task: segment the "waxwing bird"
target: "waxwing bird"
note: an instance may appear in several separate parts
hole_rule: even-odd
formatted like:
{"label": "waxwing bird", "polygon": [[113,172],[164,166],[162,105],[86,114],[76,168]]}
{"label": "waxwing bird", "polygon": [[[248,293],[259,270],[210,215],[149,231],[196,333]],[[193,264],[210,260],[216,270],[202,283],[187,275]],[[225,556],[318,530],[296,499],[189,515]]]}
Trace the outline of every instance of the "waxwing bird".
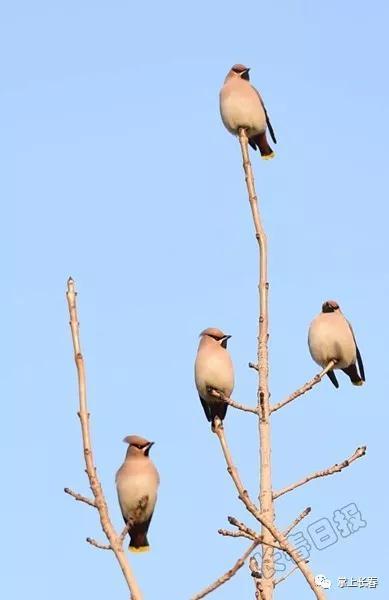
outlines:
{"label": "waxwing bird", "polygon": [[[330,300],[323,303],[322,307],[322,311],[312,322],[309,329],[308,338],[309,350],[314,361],[324,368],[332,359],[338,361],[333,369],[340,369],[349,376],[352,383],[358,386],[362,385],[365,380],[364,368],[361,355],[358,348],[352,327],[341,311],[337,301]],[[337,379],[333,370],[330,370],[327,374],[334,386],[338,389],[339,385]],[[358,363],[359,373],[357,368]]]}
{"label": "waxwing bird", "polygon": [[211,422],[213,428],[215,416],[223,422],[227,409],[227,404],[211,394],[211,390],[215,390],[224,394],[225,396],[230,397],[234,386],[234,374],[232,361],[227,350],[227,341],[232,336],[224,334],[220,329],[211,327],[204,330],[200,335],[200,341],[195,362],[195,381],[200,400],[207,418]]}
{"label": "waxwing bird", "polygon": [[150,449],[154,443],[136,435],[126,436],[123,441],[128,444],[125,460],[116,475],[116,485],[120,507],[125,523],[130,523],[129,530],[130,541],[129,550],[133,552],[141,552],[150,550],[147,535],[157,498],[157,492],[159,484],[159,474],[149,455]]}
{"label": "waxwing bird", "polygon": [[241,64],[235,64],[228,73],[220,92],[220,112],[223,123],[230,133],[237,135],[240,128],[245,128],[249,141],[250,146],[255,150],[258,148],[263,159],[273,159],[274,153],[267,140],[266,133],[267,127],[274,143],[277,143],[273,129],[262,98],[258,91],[251,85],[249,77],[249,68]]}

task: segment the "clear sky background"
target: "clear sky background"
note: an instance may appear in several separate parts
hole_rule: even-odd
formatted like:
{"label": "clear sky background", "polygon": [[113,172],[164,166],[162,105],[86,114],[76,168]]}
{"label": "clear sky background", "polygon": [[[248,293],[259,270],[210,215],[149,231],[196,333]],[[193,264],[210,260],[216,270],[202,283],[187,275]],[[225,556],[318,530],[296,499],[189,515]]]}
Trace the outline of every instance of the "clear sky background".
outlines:
{"label": "clear sky background", "polygon": [[[276,501],[277,522],[286,527],[308,504],[313,508],[305,526],[354,501],[368,525],[323,551],[311,550],[311,568],[335,581],[328,597],[388,598],[386,527],[387,491],[387,310],[389,283],[387,263],[388,95],[388,7],[385,1],[363,1],[197,2],[16,1],[1,4],[0,33],[1,68],[2,324],[3,349],[1,442],[2,482],[2,559],[1,596],[8,599],[128,598],[128,594],[113,556],[86,545],[86,536],[102,539],[96,513],[63,494],[64,485],[89,493],[82,461],[75,372],[64,291],[70,274],[78,286],[82,340],[87,366],[90,411],[96,462],[116,526],[122,526],[113,479],[126,451],[122,438],[134,432],[156,441],[152,454],[161,476],[160,497],[150,532],[151,553],[130,558],[146,599],[185,600],[229,568],[247,546],[247,541],[222,538],[216,533],[230,513],[254,525],[240,504],[225,469],[218,443],[205,419],[193,383],[193,364],[200,330],[216,325],[231,333],[230,348],[236,369],[235,400],[255,403],[256,375],[246,364],[255,359],[257,319],[257,253],[244,182],[238,142],[223,129],[218,112],[218,92],[229,66],[238,61],[250,65],[252,81],[262,92],[279,141],[276,160],[266,162],[251,153],[269,242],[271,321],[270,353],[272,401],[277,402],[317,372],[306,345],[307,328],[326,298],[336,298],[354,326],[365,364],[367,384],[355,389],[341,373],[339,391],[328,380],[273,417],[273,468],[275,489],[345,458],[359,445],[368,444],[368,455],[340,474],[313,482]],[[225,424],[236,462],[251,494],[255,497],[258,485],[256,417],[229,409]],[[212,596],[216,599],[253,598],[253,583],[245,569]],[[276,598],[312,599],[312,593],[298,572],[276,590]],[[340,590],[335,585],[337,577],[379,576],[377,590]]]}

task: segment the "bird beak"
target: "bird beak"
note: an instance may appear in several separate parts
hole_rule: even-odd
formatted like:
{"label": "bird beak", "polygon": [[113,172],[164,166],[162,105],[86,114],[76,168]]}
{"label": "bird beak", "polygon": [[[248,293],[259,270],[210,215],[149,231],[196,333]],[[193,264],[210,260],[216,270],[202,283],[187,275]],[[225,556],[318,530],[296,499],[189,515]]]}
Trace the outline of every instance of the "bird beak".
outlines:
{"label": "bird beak", "polygon": [[232,335],[226,335],[222,338],[221,342],[221,346],[225,349],[227,348],[227,342],[229,338],[230,340],[231,336]]}
{"label": "bird beak", "polygon": [[242,71],[241,78],[247,81],[249,81],[249,74],[250,68],[247,68],[243,73]]}
{"label": "bird beak", "polygon": [[146,448],[144,453],[146,457],[147,455],[148,457],[151,447],[153,446],[155,442],[150,442]]}

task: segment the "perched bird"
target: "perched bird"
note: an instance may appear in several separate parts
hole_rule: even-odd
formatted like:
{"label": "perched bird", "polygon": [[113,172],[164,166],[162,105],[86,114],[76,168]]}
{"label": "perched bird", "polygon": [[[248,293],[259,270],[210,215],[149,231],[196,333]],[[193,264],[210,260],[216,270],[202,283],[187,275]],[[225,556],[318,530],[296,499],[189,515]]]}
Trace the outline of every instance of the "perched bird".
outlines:
{"label": "perched bird", "polygon": [[[354,385],[362,385],[365,380],[364,368],[360,352],[357,345],[352,327],[341,311],[337,302],[330,300],[323,303],[322,307],[322,311],[312,322],[309,329],[308,338],[309,350],[314,361],[324,368],[331,360],[336,360],[335,369],[340,369],[347,374]],[[327,374],[334,386],[338,389],[339,385],[337,379],[333,370],[330,370]],[[356,363],[358,363],[359,373],[358,371]]]}
{"label": "perched bird", "polygon": [[254,150],[259,149],[261,156],[265,159],[270,159],[275,155],[267,140],[266,133],[267,126],[273,142],[277,143],[273,129],[263,101],[259,93],[251,84],[249,78],[249,68],[241,64],[236,64],[231,68],[226,77],[220,92],[220,111],[223,123],[229,132],[235,135],[238,134],[239,128],[245,128],[249,139],[249,143]]}
{"label": "perched bird", "polygon": [[227,349],[227,341],[231,336],[223,333],[220,329],[211,327],[204,330],[200,335],[200,341],[195,362],[195,382],[204,411],[208,421],[212,422],[213,428],[215,416],[220,418],[221,422],[224,419],[228,405],[210,393],[212,389],[222,393],[229,398],[234,388],[234,379],[233,364]]}
{"label": "perched bird", "polygon": [[130,523],[129,530],[130,541],[129,550],[135,552],[149,551],[147,534],[157,499],[157,492],[159,484],[159,474],[149,455],[150,449],[154,443],[136,435],[126,436],[123,441],[129,445],[127,451],[125,460],[116,475],[116,485],[120,507],[125,523]]}

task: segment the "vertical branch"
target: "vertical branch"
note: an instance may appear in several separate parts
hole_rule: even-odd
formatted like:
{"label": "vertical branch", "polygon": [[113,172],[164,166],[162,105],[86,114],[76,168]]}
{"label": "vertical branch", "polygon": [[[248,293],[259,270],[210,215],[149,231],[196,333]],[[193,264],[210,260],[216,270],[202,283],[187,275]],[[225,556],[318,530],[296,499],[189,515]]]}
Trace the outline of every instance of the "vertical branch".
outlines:
{"label": "vertical branch", "polygon": [[78,414],[81,424],[84,459],[85,459],[86,471],[95,500],[95,505],[99,513],[102,528],[110,544],[109,549],[112,549],[120,566],[125,579],[129,588],[132,600],[142,600],[142,595],[134,575],[123,550],[121,537],[116,533],[109,516],[107,505],[101,484],[98,477],[94,463],[91,440],[89,422],[89,414],[87,404],[85,367],[80,342],[78,316],[77,317],[76,293],[73,279],[69,278],[67,284],[67,298],[70,317],[70,323],[74,352],[74,356],[77,370],[79,395],[79,410]]}
{"label": "vertical branch", "polygon": [[[239,132],[239,140],[241,148],[245,178],[259,252],[259,323],[257,357],[259,382],[258,384],[257,403],[259,422],[260,450],[260,492],[259,496],[261,512],[268,523],[274,524],[274,511],[272,493],[271,466],[271,439],[269,398],[270,398],[268,378],[269,369],[268,362],[268,338],[269,334],[268,303],[267,242],[267,237],[261,221],[254,182],[254,178],[248,152],[248,140],[245,129],[241,128]],[[262,588],[264,600],[272,600],[274,585],[273,579],[274,573],[274,567],[273,548],[267,546],[262,554]],[[264,542],[272,542],[273,538],[268,529],[262,525],[262,534]]]}

